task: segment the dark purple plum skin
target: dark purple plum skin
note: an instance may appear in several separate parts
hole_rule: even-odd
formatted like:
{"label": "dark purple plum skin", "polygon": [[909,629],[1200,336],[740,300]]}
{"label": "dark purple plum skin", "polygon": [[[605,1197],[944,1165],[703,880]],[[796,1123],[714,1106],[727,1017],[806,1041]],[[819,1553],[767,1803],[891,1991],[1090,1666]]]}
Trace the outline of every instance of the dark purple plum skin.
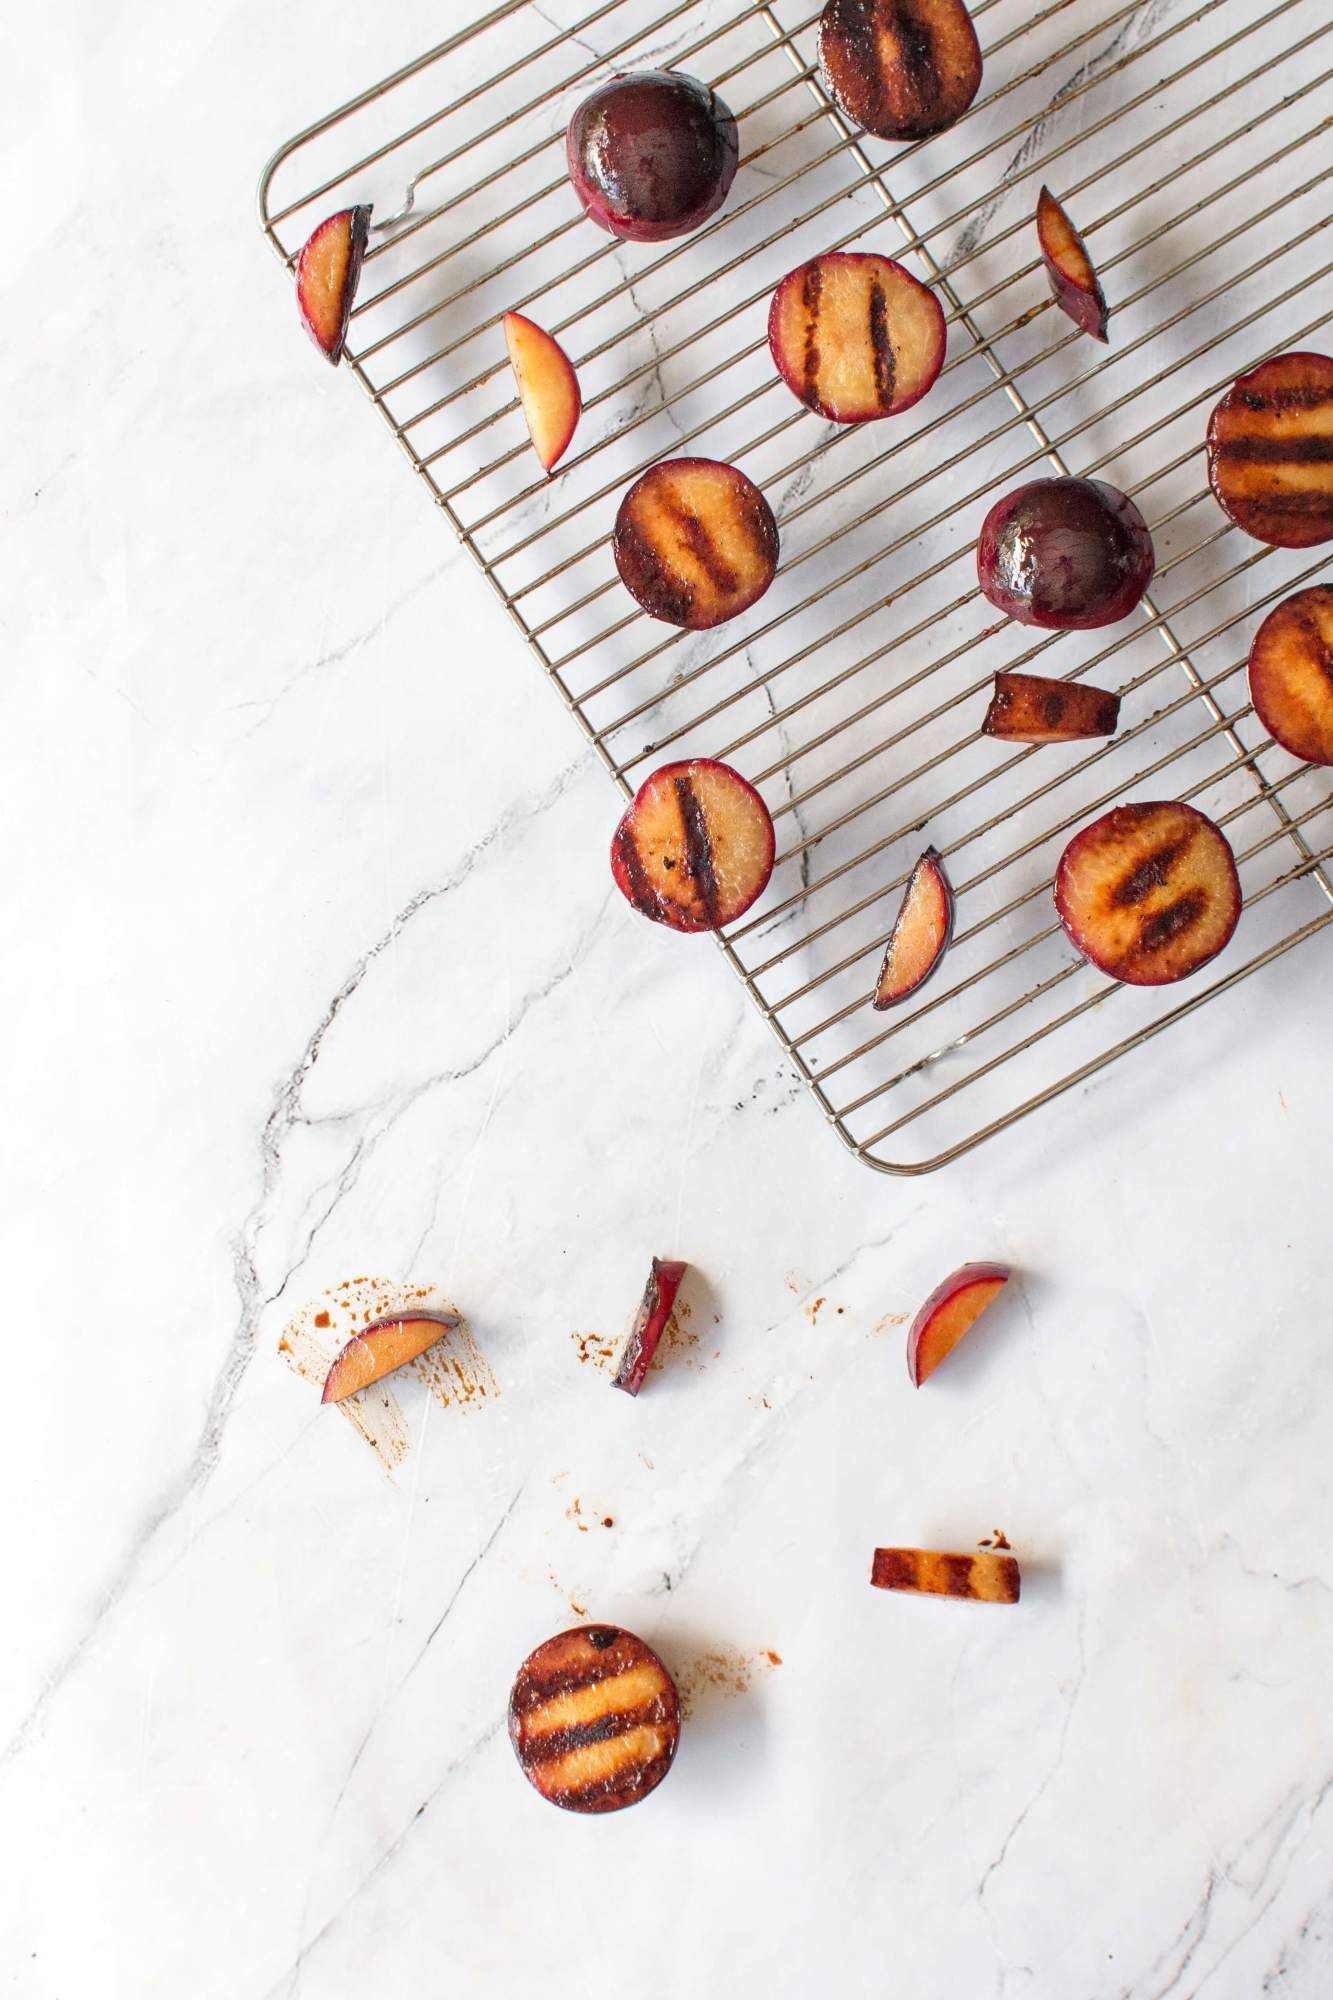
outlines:
{"label": "dark purple plum skin", "polygon": [[590,219],[620,239],[648,242],[665,241],[695,229],[722,206],[733,181],[739,154],[737,124],[726,104],[701,82],[680,72],[643,71],[615,77],[585,98],[572,117],[567,132],[567,166],[572,187]]}
{"label": "dark purple plum skin", "polygon": [[977,547],[978,584],[989,602],[1019,623],[1049,629],[1093,629],[1124,619],[1140,602],[1155,572],[1155,555],[1150,532],[1134,502],[1116,488],[1099,480],[1067,477],[1035,480],[1015,490],[993,506],[983,524]]}

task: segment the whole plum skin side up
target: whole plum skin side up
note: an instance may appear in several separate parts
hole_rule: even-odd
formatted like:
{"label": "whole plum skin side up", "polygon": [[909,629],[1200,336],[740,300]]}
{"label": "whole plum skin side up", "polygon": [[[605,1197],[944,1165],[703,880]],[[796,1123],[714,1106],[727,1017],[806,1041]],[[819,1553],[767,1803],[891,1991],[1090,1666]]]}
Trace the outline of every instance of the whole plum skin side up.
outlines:
{"label": "whole plum skin side up", "polygon": [[574,112],[567,133],[567,162],[572,188],[592,221],[624,240],[655,242],[680,236],[699,226],[722,206],[734,178],[740,149],[735,119],[723,101],[697,79],[675,72],[647,71],[616,77],[592,93]]}
{"label": "whole plum skin side up", "polygon": [[977,548],[978,580],[987,600],[1018,622],[1048,629],[1092,629],[1118,621],[1133,611],[1150,584],[1156,566],[1151,535],[1138,509],[1121,491],[1101,481],[1075,478],[1050,478],[1031,482],[998,501],[985,518]]}

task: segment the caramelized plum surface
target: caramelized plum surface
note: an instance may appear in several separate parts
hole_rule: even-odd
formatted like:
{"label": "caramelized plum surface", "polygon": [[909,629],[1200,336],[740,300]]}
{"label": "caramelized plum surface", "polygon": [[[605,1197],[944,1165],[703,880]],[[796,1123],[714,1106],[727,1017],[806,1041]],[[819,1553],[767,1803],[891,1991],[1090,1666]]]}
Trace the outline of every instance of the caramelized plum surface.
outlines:
{"label": "caramelized plum surface", "polygon": [[956,122],[974,101],[982,77],[982,54],[964,0],[828,0],[821,19],[818,44],[823,79],[832,98],[850,121],[878,138],[913,141],[940,132]]}
{"label": "caramelized plum surface", "polygon": [[983,1550],[970,1554],[903,1548],[877,1548],[873,1554],[871,1580],[873,1587],[913,1594],[930,1594],[966,1600],[1012,1604],[1020,1601],[1021,1577],[1016,1557]]}
{"label": "caramelized plum surface", "polygon": [[656,242],[680,236],[699,226],[721,207],[733,181],[738,159],[738,126],[725,103],[696,78],[672,71],[643,71],[615,77],[588,96],[574,113],[567,131],[567,165],[571,184],[587,215],[603,229],[625,240]]}
{"label": "caramelized plum surface", "polygon": [[1109,311],[1098,276],[1083,241],[1064,208],[1045,185],[1038,196],[1037,223],[1039,243],[1056,303],[1080,329],[1105,344],[1108,338]]}
{"label": "caramelized plum surface", "polygon": [[1073,944],[1099,969],[1127,984],[1160,985],[1184,978],[1211,960],[1231,940],[1241,911],[1241,891],[1232,850],[1218,826],[1194,808],[1178,801],[1118,806],[1082,830],[1064,850],[1055,878],[1055,903],[1062,923]]}
{"label": "caramelized plum surface", "polygon": [[857,423],[894,415],[911,407],[930,389],[941,371],[946,349],[945,316],[935,296],[902,265],[875,253],[831,252],[818,257],[788,274],[774,292],[768,323],[770,349],[779,372],[798,399],[825,418],[839,423]]}
{"label": "caramelized plum surface", "polygon": [[642,785],[618,825],[611,849],[612,874],[623,895],[642,914],[675,930],[690,932],[716,929],[739,918],[761,894],[771,875],[775,848],[772,819],[758,792],[730,766],[703,758],[659,767]]}
{"label": "caramelized plum surface", "polygon": [[765,593],[777,568],[779,535],[771,509],[757,486],[737,468],[711,459],[685,458],[660,462],[641,475],[626,492],[617,513],[612,550],[619,577],[642,608],[655,618],[690,630],[707,630],[745,611]]}
{"label": "caramelized plum surface", "polygon": [[993,695],[982,725],[983,733],[1000,740],[1032,744],[1061,743],[1114,735],[1119,720],[1120,696],[1080,682],[1055,679],[1016,671],[1000,670],[995,675]]}
{"label": "caramelized plum surface", "polygon": [[1315,352],[1291,352],[1269,359],[1239,378],[1213,410],[1208,429],[1209,479],[1219,504],[1241,531],[1270,546],[1300,548],[1333,539],[1333,358]]}
{"label": "caramelized plum surface", "polygon": [[1156,564],[1151,536],[1137,506],[1117,488],[1099,480],[1065,477],[1033,480],[997,502],[984,519],[977,551],[978,581],[986,599],[1017,622],[1049,629],[1093,629],[1116,621],[1131,613],[1149,587]]}
{"label": "caramelized plum surface", "polygon": [[1324,766],[1333,765],[1333,588],[1323,585],[1303,589],[1276,606],[1265,618],[1253,641],[1249,658],[1249,688],[1257,716],[1272,738],[1297,759]]}
{"label": "caramelized plum surface", "polygon": [[544,1798],[565,1810],[593,1815],[619,1810],[643,1800],[663,1780],[673,1760],[681,1733],[677,1687],[659,1658],[640,1638],[614,1625],[585,1625],[560,1633],[537,1648],[521,1665],[511,1691],[508,1713],[510,1739],[523,1774]]}

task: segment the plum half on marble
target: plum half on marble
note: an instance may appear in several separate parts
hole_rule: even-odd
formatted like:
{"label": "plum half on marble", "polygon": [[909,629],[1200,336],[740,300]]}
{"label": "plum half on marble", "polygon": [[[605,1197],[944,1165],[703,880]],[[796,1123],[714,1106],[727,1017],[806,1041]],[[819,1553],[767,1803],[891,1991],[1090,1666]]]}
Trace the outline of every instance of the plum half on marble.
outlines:
{"label": "plum half on marble", "polygon": [[1274,607],[1259,627],[1249,652],[1248,673],[1251,699],[1260,722],[1276,742],[1298,759],[1323,766],[1333,766],[1333,586],[1319,585],[1300,590]]}
{"label": "plum half on marble", "polygon": [[690,630],[708,630],[747,610],[766,592],[775,573],[779,554],[778,528],[771,509],[755,482],[733,465],[702,458],[664,460],[646,470],[627,490],[618,509],[612,545],[617,572],[628,591],[651,617]]}
{"label": "plum half on marble", "polygon": [[1109,311],[1097,273],[1082,238],[1058,199],[1045,186],[1041,187],[1037,210],[1038,241],[1056,302],[1081,331],[1106,344]]}
{"label": "plum half on marble", "polygon": [[983,594],[998,609],[1019,623],[1050,629],[1094,629],[1123,619],[1139,604],[1154,575],[1155,559],[1152,537],[1138,508],[1122,491],[1103,481],[1076,477],[1053,477],[1030,481],[996,503],[985,516],[977,546],[978,581]]}
{"label": "plum half on marble", "polygon": [[649,918],[681,932],[713,931],[739,918],[761,894],[771,876],[775,850],[774,824],[759,792],[728,765],[708,758],[665,764],[644,781],[622,817],[612,841],[611,864],[615,883],[634,908]]}
{"label": "plum half on marble", "polygon": [[315,344],[334,366],[342,358],[352,308],[368,241],[371,207],[360,204],[331,215],[316,227],[298,254],[295,276],[297,300],[301,318]]}
{"label": "plum half on marble", "polygon": [[680,1735],[680,1704],[674,1681],[658,1656],[637,1636],[616,1626],[590,1624],[570,1629],[545,1641],[523,1662],[512,1686],[508,1709],[509,1736],[521,1770],[542,1797],[565,1810],[588,1814],[616,1811],[641,1801],[661,1783],[674,1759]]}
{"label": "plum half on marble", "polygon": [[589,218],[620,239],[653,243],[680,236],[698,227],[723,205],[734,178],[739,153],[737,123],[727,106],[710,88],[691,76],[672,71],[648,70],[615,76],[592,92],[575,110],[567,130],[567,168],[574,191]]}
{"label": "plum half on marble", "polygon": [[1249,536],[1274,547],[1302,548],[1333,539],[1333,358],[1315,352],[1297,351],[1274,356],[1239,378],[1213,409],[1208,429],[1208,471],[1214,495],[1228,517]]}
{"label": "plum half on marble", "polygon": [[774,362],[787,385],[803,404],[830,421],[851,425],[904,412],[929,391],[940,373],[946,350],[945,315],[933,293],[901,264],[876,253],[830,252],[817,257],[788,274],[775,289],[770,309],[767,334]]}
{"label": "plum half on marble", "polygon": [[1054,891],[1057,913],[1070,940],[1091,963],[1121,983],[1150,986],[1172,983],[1193,973],[1222,951],[1235,931],[1243,901],[1233,851],[1221,830],[1199,810],[1183,802],[1146,802],[1117,806],[1079,832],[1066,847],[1058,865]]}
{"label": "plum half on marble", "polygon": [[821,18],[817,47],[824,82],[834,101],[849,120],[877,138],[904,141],[924,138],[951,127],[973,103],[982,79],[982,57],[975,30],[964,0],[828,0]]}

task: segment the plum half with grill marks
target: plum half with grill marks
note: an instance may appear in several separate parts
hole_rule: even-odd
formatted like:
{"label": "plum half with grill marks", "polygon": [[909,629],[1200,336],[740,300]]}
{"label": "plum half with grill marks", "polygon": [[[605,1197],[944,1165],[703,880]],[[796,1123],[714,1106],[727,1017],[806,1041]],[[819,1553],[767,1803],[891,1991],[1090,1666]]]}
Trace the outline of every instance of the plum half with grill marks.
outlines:
{"label": "plum half with grill marks", "polygon": [[905,141],[928,137],[954,124],[973,103],[982,78],[982,57],[975,30],[964,0],[828,0],[821,18],[818,41],[819,60],[826,88],[846,117],[867,132],[884,139]]}
{"label": "plum half with grill marks", "polygon": [[1219,953],[1234,934],[1243,901],[1232,849],[1220,829],[1200,811],[1181,802],[1148,802],[1118,806],[1080,831],[1066,847],[1057,870],[1054,893],[1057,911],[1070,940],[1095,966],[1123,983],[1149,986],[1171,983],[1195,972]]}
{"label": "plum half with grill marks", "polygon": [[564,1809],[589,1815],[615,1811],[639,1802],[660,1784],[675,1757],[680,1731],[680,1706],[675,1683],[657,1655],[637,1636],[612,1625],[583,1625],[558,1634],[538,1647],[519,1668],[510,1696],[508,1722],[511,1742],[523,1773],[543,1798]]}
{"label": "plum half with grill marks", "polygon": [[1249,689],[1257,716],[1274,740],[1295,757],[1322,766],[1333,766],[1333,587],[1318,585],[1301,590],[1277,605],[1265,618],[1254,638],[1249,657]]}
{"label": "plum half with grill marks", "polygon": [[1213,492],[1223,510],[1244,533],[1270,546],[1300,548],[1333,539],[1333,357],[1299,350],[1272,357],[1238,379],[1213,410],[1208,429],[1208,469]]}
{"label": "plum half with grill marks", "polygon": [[829,252],[815,258],[788,274],[776,288],[770,309],[767,333],[774,362],[790,390],[808,407],[832,422],[858,423],[895,415],[911,407],[931,388],[940,373],[946,350],[946,317],[934,295],[901,264],[875,253]]}
{"label": "plum half with grill marks", "polygon": [[769,587],[778,564],[779,536],[773,513],[759,488],[741,470],[721,462],[698,457],[660,461],[640,476],[625,493],[618,510],[613,539],[613,555],[621,581],[650,617],[690,630],[707,630],[735,617],[755,603]]}
{"label": "plum half with grill marks", "polygon": [[771,817],[759,793],[731,767],[709,758],[665,764],[644,781],[619,823],[611,847],[612,873],[618,887],[635,909],[652,920],[682,932],[712,931],[739,918],[763,892],[772,872],[776,840]]}

